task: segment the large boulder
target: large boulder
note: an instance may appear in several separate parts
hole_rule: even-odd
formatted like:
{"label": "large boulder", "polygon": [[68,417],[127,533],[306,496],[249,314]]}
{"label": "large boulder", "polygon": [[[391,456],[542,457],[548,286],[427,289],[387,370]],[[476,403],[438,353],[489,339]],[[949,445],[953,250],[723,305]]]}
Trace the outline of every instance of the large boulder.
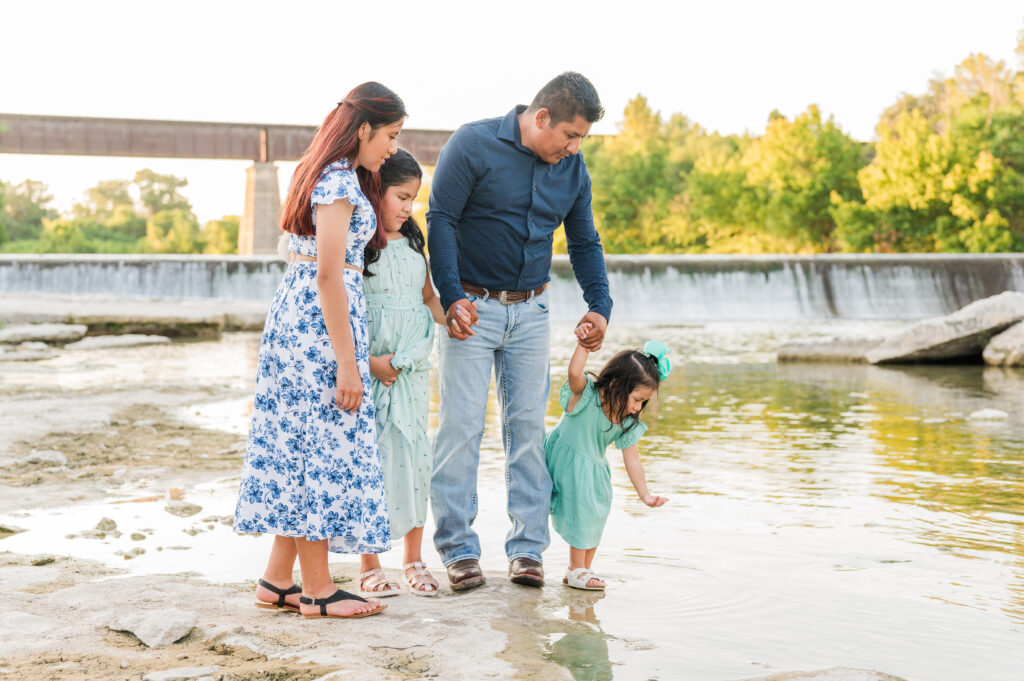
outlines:
{"label": "large boulder", "polygon": [[1016,324],[993,338],[984,349],[983,356],[985,363],[994,366],[1010,366],[1017,367],[1024,366],[1024,322]]}
{"label": "large boulder", "polygon": [[830,337],[826,339],[792,342],[781,344],[777,352],[777,361],[782,362],[841,362],[862,363],[866,362],[866,353],[881,343],[882,338],[860,337]]}
{"label": "large boulder", "polygon": [[921,321],[900,332],[892,334],[865,355],[871,364],[949,360],[968,357],[979,357],[992,338],[1018,322],[1024,319],[1024,293],[1010,291],[977,301],[950,315]]}

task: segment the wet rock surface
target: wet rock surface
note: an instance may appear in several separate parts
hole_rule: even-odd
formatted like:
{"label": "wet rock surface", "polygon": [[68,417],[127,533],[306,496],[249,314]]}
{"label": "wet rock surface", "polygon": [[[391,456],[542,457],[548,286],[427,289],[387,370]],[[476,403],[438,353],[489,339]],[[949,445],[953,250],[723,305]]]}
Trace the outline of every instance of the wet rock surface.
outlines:
{"label": "wet rock surface", "polygon": [[994,337],[984,349],[983,358],[986,364],[994,366],[1019,367],[1024,367],[1024,322],[1020,322]]}
{"label": "wet rock surface", "polygon": [[1024,293],[1008,291],[999,295],[977,301],[950,315],[917,322],[903,331],[887,336],[882,343],[866,353],[867,361],[873,364],[949,360],[967,357],[980,357],[989,341],[1011,326],[1024,319]]}

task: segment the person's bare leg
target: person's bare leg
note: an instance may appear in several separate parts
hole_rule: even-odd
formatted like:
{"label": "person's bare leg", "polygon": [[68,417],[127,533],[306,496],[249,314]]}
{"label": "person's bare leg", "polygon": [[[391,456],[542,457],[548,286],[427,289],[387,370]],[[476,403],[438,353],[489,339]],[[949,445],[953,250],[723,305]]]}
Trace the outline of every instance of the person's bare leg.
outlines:
{"label": "person's bare leg", "polygon": [[[570,569],[573,570],[580,568],[584,568],[589,569],[596,551],[596,547],[589,549],[580,549],[570,546]],[[591,587],[605,587],[605,583],[599,579],[593,578],[587,581],[587,585]]]}
{"label": "person's bare leg", "polygon": [[[307,598],[320,599],[333,595],[337,589],[330,576],[328,565],[328,553],[327,540],[312,542],[297,537],[295,541],[302,578],[302,595]],[[369,612],[380,607],[380,602],[372,599],[367,602],[348,600],[337,601],[326,606],[328,614],[345,616]],[[300,604],[300,611],[304,614],[319,613],[319,606]]]}
{"label": "person's bare leg", "polygon": [[[261,579],[285,591],[294,585],[293,572],[297,554],[294,537],[275,536],[267,566]],[[276,604],[278,600],[278,595],[258,584],[256,591],[256,598],[261,601]],[[299,604],[299,593],[286,596],[285,602],[298,608]]]}
{"label": "person's bare leg", "polygon": [[[424,528],[421,526],[412,529],[404,536],[404,565],[416,562],[422,562],[422,540]],[[411,567],[405,570],[406,579],[414,580],[416,575],[416,569]],[[426,592],[436,591],[438,588],[431,584],[421,584],[420,590]]]}

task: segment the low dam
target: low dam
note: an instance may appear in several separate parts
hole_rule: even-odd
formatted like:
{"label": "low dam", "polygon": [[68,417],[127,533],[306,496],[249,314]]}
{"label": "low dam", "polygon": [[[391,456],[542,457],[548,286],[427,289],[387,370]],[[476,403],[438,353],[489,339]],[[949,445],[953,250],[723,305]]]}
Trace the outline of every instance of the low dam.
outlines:
{"label": "low dam", "polygon": [[[916,319],[949,313],[977,299],[1008,290],[1024,291],[1024,254],[905,254],[897,255],[734,256],[674,255],[610,255],[606,258],[616,320],[665,324],[744,320],[787,321],[834,319]],[[42,293],[172,299],[210,299],[264,301],[269,303],[287,265],[275,256],[131,255],[26,255],[4,254],[0,256],[0,293]],[[558,318],[578,315],[585,307],[567,256],[555,256],[552,271],[551,302]]]}

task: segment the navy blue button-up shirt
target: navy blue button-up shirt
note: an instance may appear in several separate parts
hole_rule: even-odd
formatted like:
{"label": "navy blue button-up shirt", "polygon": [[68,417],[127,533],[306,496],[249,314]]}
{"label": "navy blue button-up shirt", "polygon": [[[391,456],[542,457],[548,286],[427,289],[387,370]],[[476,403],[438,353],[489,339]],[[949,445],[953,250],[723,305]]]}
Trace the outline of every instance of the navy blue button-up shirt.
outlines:
{"label": "navy blue button-up shirt", "polygon": [[560,224],[564,224],[571,265],[589,308],[609,320],[612,307],[602,246],[593,222],[590,177],[581,154],[571,155],[552,165],[544,162],[522,144],[517,115],[527,108],[520,105],[503,117],[482,120],[461,126],[442,148],[433,178],[427,218],[431,272],[445,309],[465,296],[459,280],[494,290],[529,291],[549,282],[553,234]]}

